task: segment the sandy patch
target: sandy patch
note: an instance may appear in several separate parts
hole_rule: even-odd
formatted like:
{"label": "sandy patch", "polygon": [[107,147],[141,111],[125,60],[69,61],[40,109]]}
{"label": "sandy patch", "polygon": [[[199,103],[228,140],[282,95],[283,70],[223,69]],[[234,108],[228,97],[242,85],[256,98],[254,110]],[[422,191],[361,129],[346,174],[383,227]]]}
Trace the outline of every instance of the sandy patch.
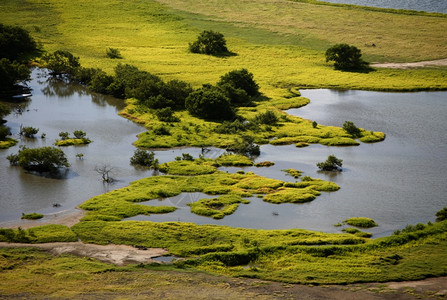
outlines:
{"label": "sandy patch", "polygon": [[124,245],[103,245],[85,244],[81,242],[72,242],[70,243],[56,243],[34,244],[10,243],[0,243],[0,248],[25,247],[32,247],[41,249],[47,251],[53,255],[67,254],[71,254],[82,257],[89,257],[97,259],[103,262],[110,263],[120,266],[131,264],[137,264],[142,263],[144,264],[156,262],[153,258],[169,254],[169,250],[161,248],[148,248],[144,250]]}

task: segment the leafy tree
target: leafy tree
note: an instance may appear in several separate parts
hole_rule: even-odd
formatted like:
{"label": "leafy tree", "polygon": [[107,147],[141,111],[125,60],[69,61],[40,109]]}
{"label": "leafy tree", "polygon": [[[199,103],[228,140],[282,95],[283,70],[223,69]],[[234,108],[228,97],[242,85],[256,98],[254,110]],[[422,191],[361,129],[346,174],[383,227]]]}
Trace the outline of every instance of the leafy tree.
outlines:
{"label": "leafy tree", "polygon": [[121,59],[123,58],[119,50],[115,48],[108,48],[107,50],[106,48],[106,53],[107,57],[111,58],[112,59]]}
{"label": "leafy tree", "polygon": [[211,55],[215,55],[224,54],[228,53],[228,50],[226,46],[226,41],[223,34],[211,30],[209,31],[204,31],[200,34],[195,42],[189,44],[189,48],[190,52],[194,53],[198,53]]}
{"label": "leafy tree", "polygon": [[362,54],[360,49],[356,48],[355,46],[351,46],[346,44],[337,44],[326,50],[325,56],[327,61],[334,61],[334,67],[338,70],[349,71],[364,70],[369,68],[369,63],[361,59]]}
{"label": "leafy tree", "polygon": [[73,133],[75,138],[80,139],[82,139],[86,137],[86,132],[85,132],[81,130],[75,130]]}
{"label": "leafy tree", "polygon": [[63,151],[58,148],[53,147],[31,148],[22,147],[17,154],[12,154],[7,157],[11,165],[17,165],[22,167],[27,170],[41,172],[56,171],[60,168],[65,167],[69,167],[68,161]]}
{"label": "leafy tree", "polygon": [[436,220],[439,222],[442,221],[447,220],[447,207],[445,207],[439,211],[435,214],[437,218]]}
{"label": "leafy tree", "polygon": [[109,94],[109,89],[110,85],[114,82],[114,77],[109,75],[105,72],[101,70],[94,72],[88,84],[89,88],[95,92],[105,94]]}
{"label": "leafy tree", "polygon": [[253,74],[246,69],[242,69],[238,70],[234,70],[229,72],[221,77],[217,85],[222,87],[225,89],[226,84],[236,89],[240,89],[246,92],[247,95],[251,97],[256,97],[260,95],[259,89],[259,85],[254,81]]}
{"label": "leafy tree", "polygon": [[3,123],[3,121],[2,123],[4,117],[8,115],[10,112],[10,108],[6,104],[0,103],[0,124]]}
{"label": "leafy tree", "polygon": [[35,137],[33,136],[38,133],[39,130],[40,129],[29,126],[27,127],[22,127],[20,133],[22,135],[29,138]]}
{"label": "leafy tree", "polygon": [[58,50],[52,53],[44,55],[41,60],[44,67],[50,70],[50,74],[54,76],[58,76],[64,74],[76,75],[76,70],[80,67],[79,58],[74,56],[74,55],[67,51],[62,50]]}
{"label": "leafy tree", "polygon": [[16,85],[20,82],[30,80],[30,70],[26,66],[15,61],[11,62],[8,58],[0,58],[0,92],[7,92],[13,90],[15,85]]}
{"label": "leafy tree", "polygon": [[144,104],[150,108],[157,109],[162,109],[168,107],[170,108],[171,107],[175,105],[175,104],[173,101],[166,98],[162,95],[156,95],[158,96],[153,96],[149,97],[146,101],[143,101]]}
{"label": "leafy tree", "polygon": [[193,92],[186,98],[185,103],[186,108],[191,114],[201,118],[207,119],[220,120],[227,120],[233,118],[235,114],[230,105],[230,101],[226,96],[219,88],[209,85],[204,85],[202,88],[198,89]]}
{"label": "leafy tree", "polygon": [[343,160],[337,158],[333,155],[329,155],[327,160],[324,162],[317,163],[317,166],[320,170],[325,171],[330,171],[341,170]]}
{"label": "leafy tree", "polygon": [[130,162],[133,165],[139,165],[143,166],[150,167],[152,166],[155,160],[155,156],[154,152],[150,152],[145,150],[138,149],[134,151],[134,155],[131,157]]}
{"label": "leafy tree", "polygon": [[354,137],[359,137],[361,134],[361,130],[356,126],[355,126],[353,122],[349,121],[345,121],[343,125],[343,128],[346,132]]}
{"label": "leafy tree", "polygon": [[2,141],[6,140],[7,136],[9,136],[11,134],[10,129],[9,127],[2,125],[0,125],[0,141]]}
{"label": "leafy tree", "polygon": [[0,23],[0,58],[6,58],[10,60],[16,60],[25,54],[36,51],[37,49],[37,45],[35,41],[26,30],[16,26],[12,26],[6,25]]}
{"label": "leafy tree", "polygon": [[250,156],[256,156],[260,155],[260,149],[259,145],[255,144],[254,141],[254,137],[247,135],[243,135],[228,149],[227,150],[240,154]]}

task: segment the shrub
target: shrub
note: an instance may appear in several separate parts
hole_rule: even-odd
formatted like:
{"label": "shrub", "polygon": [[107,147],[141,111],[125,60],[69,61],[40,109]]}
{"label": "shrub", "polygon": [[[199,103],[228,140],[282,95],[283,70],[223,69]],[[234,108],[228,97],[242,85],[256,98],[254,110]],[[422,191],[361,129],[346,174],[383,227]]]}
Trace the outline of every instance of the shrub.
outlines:
{"label": "shrub", "polygon": [[0,125],[0,141],[2,141],[6,140],[7,136],[9,136],[11,133],[9,127],[3,126],[5,125]]}
{"label": "shrub", "polygon": [[221,87],[230,86],[236,89],[240,89],[246,92],[247,95],[251,97],[255,97],[260,95],[259,89],[259,85],[254,81],[253,74],[246,69],[242,69],[238,70],[234,70],[229,72],[221,77],[219,83],[218,81],[218,86],[223,86]]}
{"label": "shrub", "polygon": [[31,148],[22,147],[17,154],[12,154],[7,157],[11,165],[17,165],[22,167],[27,170],[40,172],[55,171],[62,167],[69,167],[68,161],[63,151],[57,148],[53,147]]}
{"label": "shrub", "polygon": [[342,160],[337,158],[333,155],[330,155],[326,161],[324,162],[317,163],[317,167],[321,170],[326,171],[330,171],[341,170],[342,164]]}
{"label": "shrub", "polygon": [[245,124],[238,119],[236,119],[236,120],[232,122],[228,121],[224,121],[223,123],[219,125],[214,128],[214,132],[221,134],[234,134],[242,131],[246,131],[246,127]]}
{"label": "shrub", "polygon": [[206,119],[223,120],[227,120],[233,118],[235,114],[230,105],[230,101],[223,93],[220,89],[210,85],[204,85],[203,87],[193,92],[186,98],[185,103],[186,108],[189,112],[189,113],[198,117]]}
{"label": "shrub", "polygon": [[[8,58],[0,58],[0,91],[8,91],[12,90],[17,83],[23,81],[28,81],[30,78],[30,71],[28,67],[15,61],[11,62]],[[1,45],[1,40],[0,43]]]}
{"label": "shrub", "polygon": [[278,121],[278,118],[274,112],[269,110],[263,113],[262,112],[257,114],[254,118],[253,121],[256,123],[271,125],[276,125]]}
{"label": "shrub", "polygon": [[62,140],[66,140],[69,139],[69,133],[67,132],[61,132],[60,131],[59,136]]}
{"label": "shrub", "polygon": [[159,135],[171,135],[171,133],[168,128],[162,125],[159,126],[154,128],[153,130],[154,134]]}
{"label": "shrub", "polygon": [[155,95],[157,96],[152,96],[147,99],[147,100],[143,102],[147,107],[155,109],[162,109],[167,107],[171,107],[175,105],[175,104],[173,101],[166,98],[162,95]]}
{"label": "shrub", "polygon": [[106,48],[106,53],[107,57],[111,58],[112,59],[121,59],[123,58],[119,50],[115,48],[108,48],[107,50]]}
{"label": "shrub", "polygon": [[355,126],[353,122],[349,121],[345,121],[343,124],[343,128],[346,132],[354,137],[359,137],[361,134],[361,130],[356,126]]}
{"label": "shrub", "polygon": [[211,30],[209,31],[204,31],[200,34],[195,42],[189,44],[189,48],[190,52],[194,53],[198,53],[212,55],[225,54],[229,52],[226,46],[226,41],[223,34]]}
{"label": "shrub", "polygon": [[334,68],[338,70],[351,71],[368,69],[369,64],[361,59],[362,54],[360,50],[354,46],[352,46],[345,44],[338,44],[328,48],[325,54],[326,61],[334,61]]}
{"label": "shrub", "polygon": [[107,75],[107,73],[101,70],[99,70],[94,73],[93,74],[90,80],[88,85],[91,90],[98,93],[107,94],[111,93],[109,88],[110,86],[114,81],[114,80],[113,76]]}
{"label": "shrub", "polygon": [[86,132],[85,132],[81,130],[77,130],[73,132],[75,138],[78,139],[82,139],[86,137]]}
{"label": "shrub", "polygon": [[39,130],[38,128],[30,127],[22,127],[20,133],[20,134],[25,136],[26,137],[30,138],[34,137],[34,136]]}
{"label": "shrub", "polygon": [[130,163],[133,165],[139,165],[143,166],[150,167],[152,166],[155,160],[155,156],[154,152],[150,152],[145,150],[138,149],[134,151],[134,155],[130,158]]}
{"label": "shrub", "polygon": [[155,111],[155,114],[160,121],[165,122],[178,122],[180,119],[172,114],[174,113],[174,112],[171,107],[167,107]]}
{"label": "shrub", "polygon": [[260,149],[259,145],[255,144],[254,141],[254,137],[246,135],[245,135],[239,138],[231,147],[226,150],[231,151],[239,154],[252,156],[256,156],[260,155]]}
{"label": "shrub", "polygon": [[185,109],[185,100],[188,96],[193,90],[190,84],[183,81],[177,80],[170,80],[163,86],[161,91],[163,96],[167,99],[171,100],[175,104],[173,104],[172,108],[177,109]]}

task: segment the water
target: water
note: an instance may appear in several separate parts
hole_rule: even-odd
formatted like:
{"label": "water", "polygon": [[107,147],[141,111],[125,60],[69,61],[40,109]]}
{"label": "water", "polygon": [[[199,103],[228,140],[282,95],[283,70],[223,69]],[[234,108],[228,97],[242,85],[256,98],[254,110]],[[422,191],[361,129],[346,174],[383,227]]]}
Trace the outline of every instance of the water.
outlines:
{"label": "water", "polygon": [[355,5],[375,7],[388,8],[400,9],[422,11],[430,12],[447,13],[447,0],[384,0],[324,0],[325,2],[336,3],[351,4]]}
{"label": "water", "polygon": [[[288,168],[294,168],[304,171],[304,175],[333,181],[342,187],[338,192],[324,193],[311,202],[302,204],[269,204],[256,197],[250,198],[251,204],[241,204],[235,213],[221,220],[217,220],[192,214],[187,204],[210,196],[200,193],[185,193],[173,198],[147,201],[146,205],[168,205],[178,207],[177,211],[167,214],[135,217],[130,219],[137,220],[193,222],[199,224],[217,224],[239,227],[272,229],[301,228],[330,232],[340,232],[333,225],[348,218],[361,216],[373,218],[380,226],[369,231],[378,236],[385,235],[408,224],[421,222],[434,221],[434,214],[447,204],[447,174],[444,169],[447,164],[447,137],[444,129],[447,113],[447,92],[395,93],[386,93],[356,91],[304,90],[302,95],[311,99],[311,105],[288,112],[316,121],[321,124],[341,126],[348,119],[364,129],[387,132],[386,141],[374,144],[363,144],[357,147],[330,147],[315,145],[304,148],[265,145],[261,147],[261,154],[257,161],[275,161],[275,166],[267,168],[248,167],[241,169],[269,177],[289,181],[296,181],[280,170]],[[39,128],[38,138],[33,140],[22,138],[19,144],[34,147],[52,145],[61,131],[84,130],[93,142],[89,146],[69,147],[63,148],[72,166],[64,179],[54,179],[30,174],[17,167],[10,167],[5,157],[18,151],[18,146],[0,152],[0,222],[19,220],[22,213],[38,212],[47,215],[63,211],[73,211],[75,207],[95,195],[127,185],[134,180],[152,175],[152,171],[132,167],[128,162],[135,148],[132,144],[143,128],[117,115],[123,104],[122,100],[88,93],[81,85],[68,85],[41,77],[34,70],[31,85],[33,89],[32,101],[24,104],[25,110],[21,115],[12,114],[6,118],[16,138],[21,124]],[[342,159],[344,171],[340,173],[323,173],[318,171],[316,163],[325,160],[331,153]],[[156,157],[162,162],[170,161],[185,151],[196,157],[202,152],[196,148],[156,151]],[[113,185],[104,185],[94,168],[108,163],[114,170],[113,176],[119,180]],[[211,148],[206,157],[216,157],[225,151]],[[84,153],[85,160],[76,159],[76,153]],[[221,168],[225,171],[235,172],[241,168]],[[46,133],[46,139],[39,138],[42,132]],[[53,207],[52,203],[60,203],[62,207]]]}

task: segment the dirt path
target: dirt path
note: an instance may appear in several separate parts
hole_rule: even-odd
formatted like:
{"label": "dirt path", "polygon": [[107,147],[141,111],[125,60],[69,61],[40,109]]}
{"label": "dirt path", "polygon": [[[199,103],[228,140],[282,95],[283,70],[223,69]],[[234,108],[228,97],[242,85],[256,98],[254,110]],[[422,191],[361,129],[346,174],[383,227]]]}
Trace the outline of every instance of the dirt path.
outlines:
{"label": "dirt path", "polygon": [[157,248],[148,248],[144,250],[124,245],[105,245],[85,244],[81,242],[61,243],[30,244],[14,243],[4,243],[0,243],[0,248],[23,247],[33,247],[45,250],[54,255],[67,254],[71,254],[82,257],[89,257],[97,259],[103,262],[110,263],[120,266],[128,264],[151,263],[155,262],[153,258],[165,255],[169,253],[167,249]]}
{"label": "dirt path", "polygon": [[383,63],[371,64],[371,67],[379,68],[383,68],[404,69],[416,68],[431,67],[443,67],[447,66],[447,59],[441,59],[439,60],[425,61],[410,63]]}

